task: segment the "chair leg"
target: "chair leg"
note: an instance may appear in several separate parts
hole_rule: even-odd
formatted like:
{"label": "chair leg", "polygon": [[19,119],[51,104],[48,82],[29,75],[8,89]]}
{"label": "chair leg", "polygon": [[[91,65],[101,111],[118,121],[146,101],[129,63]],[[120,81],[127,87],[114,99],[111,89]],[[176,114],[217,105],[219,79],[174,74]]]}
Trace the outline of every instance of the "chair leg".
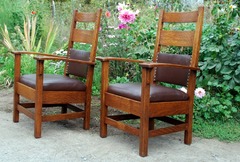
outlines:
{"label": "chair leg", "polygon": [[100,136],[103,138],[107,137],[107,124],[105,123],[105,119],[108,113],[107,114],[108,108],[105,104],[102,104],[101,108],[100,117]]}
{"label": "chair leg", "polygon": [[192,142],[192,118],[193,118],[191,114],[187,114],[186,117],[186,122],[188,123],[188,127],[186,131],[185,129],[184,136],[184,143],[188,145],[190,145]]}
{"label": "chair leg", "polygon": [[19,122],[19,112],[17,108],[17,106],[19,102],[19,96],[15,91],[14,94],[14,99],[13,103],[14,101],[13,115],[13,122]]}
{"label": "chair leg", "polygon": [[90,106],[91,102],[90,104],[91,98],[86,102],[85,107],[85,111],[84,109],[85,113],[84,121],[83,125],[83,129],[88,130],[90,129],[90,108],[91,104]]}
{"label": "chair leg", "polygon": [[140,120],[140,133],[139,140],[140,138],[139,154],[140,156],[144,157],[148,155],[148,146],[149,130],[149,119],[147,118],[141,117]]}
{"label": "chair leg", "polygon": [[149,130],[154,130],[155,122],[154,123],[154,118],[150,118],[149,121]]}
{"label": "chair leg", "polygon": [[61,113],[63,113],[61,114],[67,113],[67,105],[62,105]]}
{"label": "chair leg", "polygon": [[42,104],[39,104],[35,103],[35,112],[34,116],[35,114],[34,118],[35,116],[34,121],[34,134],[35,138],[41,138],[42,121]]}

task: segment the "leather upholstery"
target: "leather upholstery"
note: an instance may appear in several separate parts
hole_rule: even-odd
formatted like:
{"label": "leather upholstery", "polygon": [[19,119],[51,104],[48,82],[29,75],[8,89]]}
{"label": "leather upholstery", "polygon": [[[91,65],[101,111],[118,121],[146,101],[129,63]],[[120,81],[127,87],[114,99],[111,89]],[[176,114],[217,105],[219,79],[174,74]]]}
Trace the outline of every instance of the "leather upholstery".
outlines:
{"label": "leather upholstery", "polygon": [[[158,67],[156,71],[155,81],[163,82],[180,85],[185,86],[187,86],[189,71],[188,69],[182,69],[166,67]],[[158,56],[157,62],[160,63],[168,63],[184,65],[190,66],[191,56],[187,55],[171,54],[167,54],[160,53]]]}
{"label": "leather upholstery", "polygon": [[[166,87],[158,85],[151,85],[150,90],[150,102],[170,101],[181,101],[188,100],[188,98],[189,98],[187,94],[177,89]],[[119,83],[115,84],[109,85],[108,90],[109,93],[111,93],[125,97],[140,101],[141,99],[141,83],[126,83],[122,84]]]}
{"label": "leather upholstery", "polygon": [[[48,74],[44,74],[43,89],[43,90],[48,91],[72,91],[76,90],[77,91],[85,91],[86,89],[86,87],[84,83],[79,80],[70,78],[66,76],[60,75]],[[36,74],[27,74],[29,75],[24,75],[20,77],[20,82],[24,84],[33,88],[35,88],[36,84]]]}
{"label": "leather upholstery", "polygon": [[[86,78],[88,65],[86,64],[75,63],[73,62],[69,62],[68,65],[68,74],[69,74],[81,77]],[[71,49],[70,52],[70,58],[73,59],[80,60],[89,61],[90,53],[90,52],[85,51],[81,50],[77,50]]]}

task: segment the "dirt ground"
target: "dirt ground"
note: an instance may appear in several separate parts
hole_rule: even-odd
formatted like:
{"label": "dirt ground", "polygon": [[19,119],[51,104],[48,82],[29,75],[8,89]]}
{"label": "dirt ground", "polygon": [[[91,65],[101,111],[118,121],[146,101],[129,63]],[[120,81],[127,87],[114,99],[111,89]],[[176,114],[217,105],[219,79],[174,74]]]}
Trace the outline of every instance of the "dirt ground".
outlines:
{"label": "dirt ground", "polygon": [[15,162],[31,162],[29,161],[40,162],[68,162],[82,161],[97,162],[129,162],[134,161],[143,162],[147,161],[156,162],[162,161],[171,162],[190,162],[194,161],[205,162],[235,162],[240,161],[240,143],[227,143],[212,139],[203,139],[195,137],[194,136],[192,145],[188,146],[183,143],[183,133],[178,133],[151,138],[149,141],[149,155],[144,158],[138,156],[138,138],[136,137],[110,127],[109,126],[108,138],[101,138],[99,135],[99,113],[100,103],[98,97],[93,97],[93,100],[91,116],[91,129],[87,131],[82,129],[82,119],[76,120],[43,123],[42,134],[42,138],[36,140],[33,136],[33,121],[25,116],[21,114],[19,123],[12,123],[12,104],[13,98],[12,89],[5,89],[0,91],[0,162],[4,161]]}

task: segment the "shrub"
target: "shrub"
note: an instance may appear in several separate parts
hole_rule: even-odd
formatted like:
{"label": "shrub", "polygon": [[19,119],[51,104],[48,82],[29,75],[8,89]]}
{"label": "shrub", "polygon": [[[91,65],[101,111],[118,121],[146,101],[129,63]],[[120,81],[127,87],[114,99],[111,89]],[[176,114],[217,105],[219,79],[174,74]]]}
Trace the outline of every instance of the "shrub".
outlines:
{"label": "shrub", "polygon": [[225,120],[234,117],[240,110],[240,51],[239,49],[240,45],[239,21],[237,21],[239,18],[239,13],[237,9],[236,3],[231,3],[228,1],[222,1],[222,3],[217,3],[209,4],[211,8],[211,13],[212,15],[210,21],[204,25],[202,40],[200,60],[199,64],[201,71],[198,75],[198,84],[206,88],[208,92],[208,97],[204,100],[200,101],[196,100],[197,105],[196,108],[197,113],[201,116],[206,119],[218,119]]}

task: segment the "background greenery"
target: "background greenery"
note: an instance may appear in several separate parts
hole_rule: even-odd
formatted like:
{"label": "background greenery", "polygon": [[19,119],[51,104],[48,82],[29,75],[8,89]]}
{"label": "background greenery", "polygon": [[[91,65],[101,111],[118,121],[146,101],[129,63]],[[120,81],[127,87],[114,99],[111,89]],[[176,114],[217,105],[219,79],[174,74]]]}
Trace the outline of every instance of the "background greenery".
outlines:
{"label": "background greenery", "polygon": [[[196,9],[198,4],[190,3],[183,3],[183,0],[128,0],[132,10],[136,11],[138,9],[140,12],[135,22],[130,26],[130,30],[116,30],[119,24],[118,13],[116,7],[119,2],[125,2],[122,0],[117,1],[111,0],[55,0],[54,4],[52,0],[0,0],[0,25],[1,31],[0,38],[2,41],[0,44],[0,88],[10,88],[13,84],[13,57],[4,43],[4,36],[8,35],[11,42],[15,50],[26,50],[23,42],[28,41],[33,44],[32,50],[45,51],[52,53],[57,51],[63,54],[67,44],[72,12],[73,8],[83,11],[93,11],[99,8],[103,9],[101,29],[99,39],[98,56],[109,56],[128,57],[147,60],[151,59],[154,47],[154,43],[156,32],[157,17],[160,9],[165,9],[169,11],[184,11]],[[240,141],[240,67],[240,26],[239,11],[240,5],[238,0],[210,0],[204,2],[205,10],[205,18],[204,22],[199,65],[202,71],[198,73],[197,87],[203,87],[206,91],[206,96],[202,98],[196,98],[194,104],[194,116],[195,120],[194,131],[197,135],[210,138],[215,137],[227,140],[236,140]],[[112,68],[117,67],[111,75],[112,82],[120,82],[139,81],[141,75],[135,71],[140,68],[135,65],[113,63]],[[100,63],[97,62],[94,79],[93,92],[94,95],[99,95],[100,83]],[[35,62],[30,58],[23,58],[23,65],[24,67],[22,73],[33,73],[35,69]],[[60,69],[62,63],[52,62],[47,62],[47,72],[61,73]],[[188,53],[192,50],[180,48],[166,48],[165,50],[174,53]],[[24,29],[30,33],[33,31],[34,22],[34,18],[36,18],[35,34],[28,38],[24,37]],[[181,25],[177,27],[181,29],[188,29],[193,27],[191,26]],[[110,11],[111,15],[109,18],[105,16],[105,11]],[[28,31],[24,25],[24,21],[29,23]]]}

